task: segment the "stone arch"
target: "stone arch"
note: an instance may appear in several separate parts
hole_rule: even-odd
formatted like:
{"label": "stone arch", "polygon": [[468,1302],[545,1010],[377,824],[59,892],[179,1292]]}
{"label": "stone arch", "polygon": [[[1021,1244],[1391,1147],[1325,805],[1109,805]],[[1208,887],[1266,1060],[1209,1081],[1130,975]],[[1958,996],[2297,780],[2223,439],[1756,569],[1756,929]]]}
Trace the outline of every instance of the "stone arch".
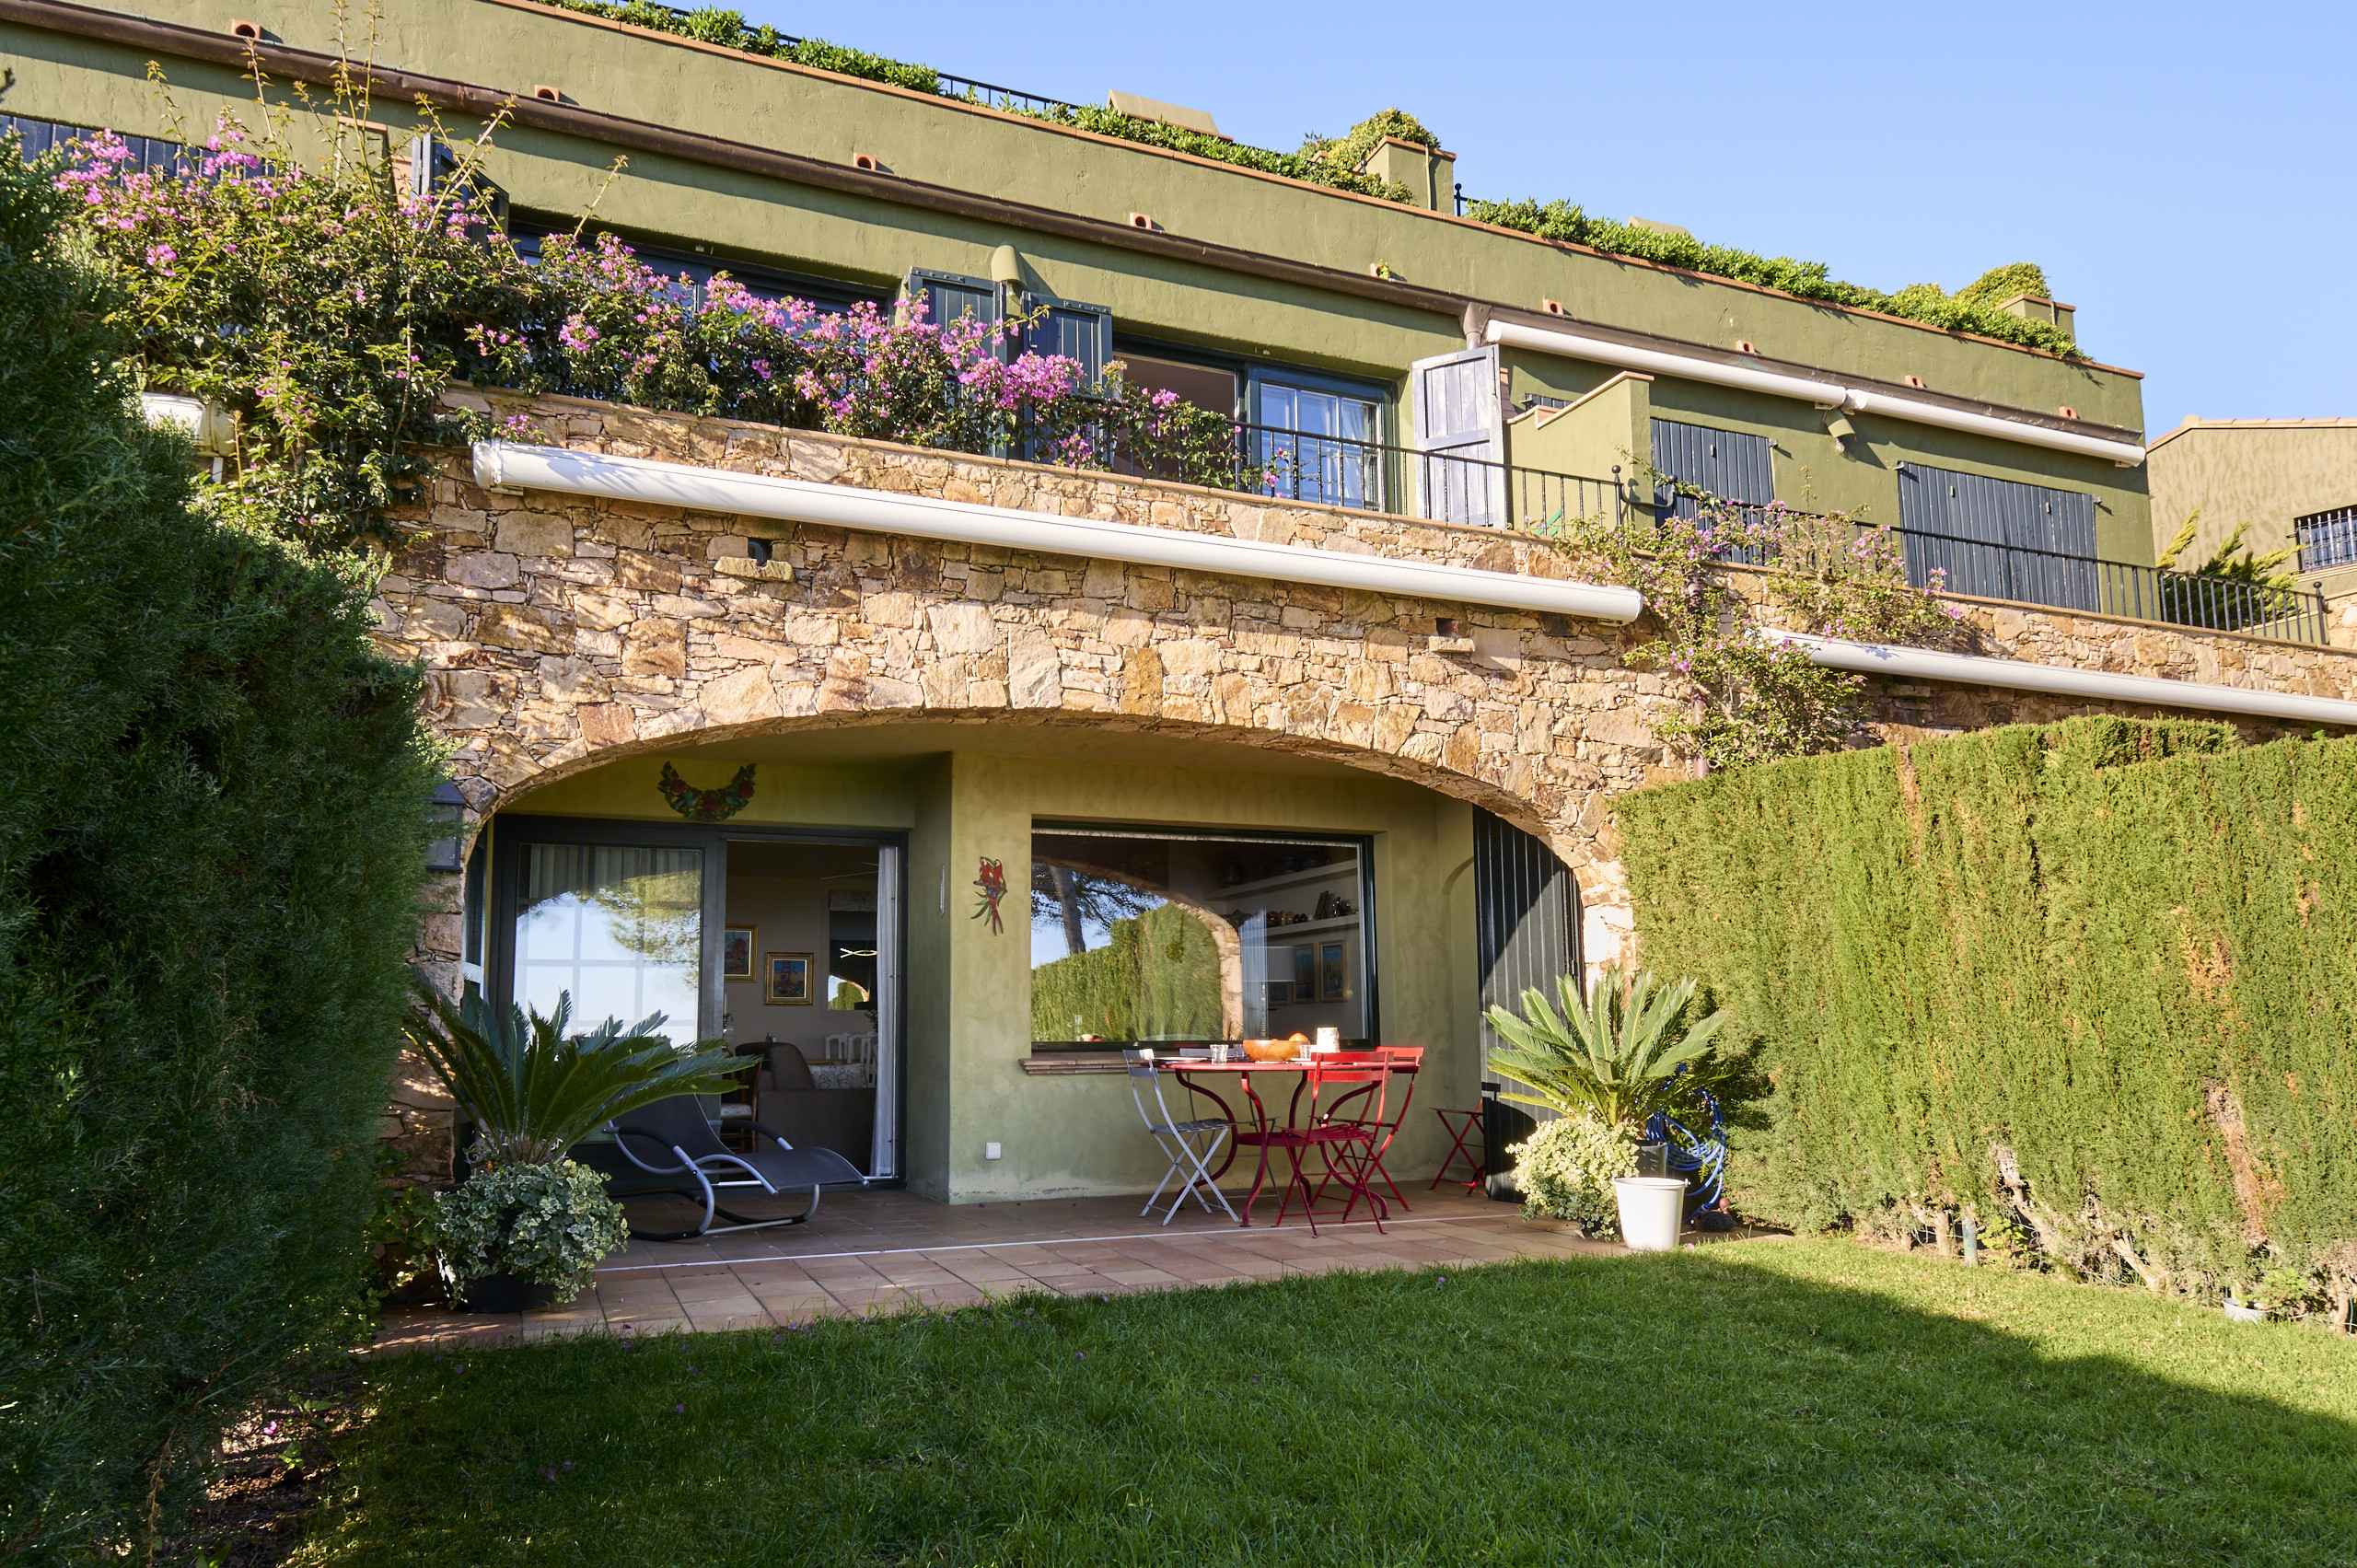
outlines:
{"label": "stone arch", "polygon": [[1599,869],[1592,841],[1577,835],[1577,820],[1562,821],[1542,800],[1515,793],[1503,784],[1397,753],[1384,752],[1318,733],[1117,714],[1080,707],[1065,709],[943,709],[913,707],[772,718],[709,725],[600,745],[563,748],[542,764],[501,776],[482,772],[469,799],[478,818],[511,807],[538,789],[610,763],[749,738],[901,724],[996,724],[1039,728],[1104,727],[1222,745],[1244,746],[1318,759],[1410,783],[1480,807],[1549,842],[1585,885]]}

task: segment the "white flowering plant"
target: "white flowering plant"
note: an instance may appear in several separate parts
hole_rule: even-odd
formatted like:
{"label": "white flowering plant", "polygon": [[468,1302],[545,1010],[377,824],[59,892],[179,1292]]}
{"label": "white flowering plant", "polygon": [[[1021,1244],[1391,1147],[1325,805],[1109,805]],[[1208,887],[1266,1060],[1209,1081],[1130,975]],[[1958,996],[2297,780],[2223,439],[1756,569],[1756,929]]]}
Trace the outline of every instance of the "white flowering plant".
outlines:
{"label": "white flowering plant", "polygon": [[1515,1179],[1525,1196],[1525,1214],[1575,1222],[1589,1236],[1607,1239],[1617,1235],[1618,1212],[1612,1179],[1636,1174],[1635,1148],[1620,1132],[1589,1113],[1562,1116],[1541,1123],[1526,1140],[1510,1147]]}
{"label": "white flowering plant", "polygon": [[626,1244],[629,1233],[621,1206],[607,1195],[598,1174],[567,1159],[550,1164],[505,1163],[472,1175],[453,1192],[442,1196],[437,1219],[438,1246],[447,1275],[460,1283],[502,1272],[560,1288],[577,1284],[598,1260]]}

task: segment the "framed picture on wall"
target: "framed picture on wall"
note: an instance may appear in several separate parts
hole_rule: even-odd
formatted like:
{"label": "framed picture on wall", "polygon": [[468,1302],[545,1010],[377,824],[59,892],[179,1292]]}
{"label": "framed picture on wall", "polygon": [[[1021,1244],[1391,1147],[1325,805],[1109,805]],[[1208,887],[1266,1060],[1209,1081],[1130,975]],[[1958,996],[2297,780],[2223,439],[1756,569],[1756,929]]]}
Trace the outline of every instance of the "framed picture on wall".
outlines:
{"label": "framed picture on wall", "polygon": [[1320,998],[1326,1001],[1340,1001],[1347,998],[1347,976],[1344,943],[1324,943],[1320,948]]}
{"label": "framed picture on wall", "polygon": [[813,954],[772,952],[764,955],[765,965],[763,1002],[772,1005],[813,1005],[815,1001],[812,984]]}
{"label": "framed picture on wall", "polygon": [[757,928],[752,926],[725,926],[721,952],[721,970],[724,981],[751,981],[757,978],[754,964]]}
{"label": "framed picture on wall", "polygon": [[1292,1000],[1295,1002],[1309,1002],[1317,999],[1317,950],[1314,946],[1303,945],[1293,947],[1294,975],[1292,985]]}
{"label": "framed picture on wall", "polygon": [[1290,1002],[1292,993],[1292,981],[1276,980],[1264,981],[1264,1002],[1266,1006],[1272,1007],[1283,1005]]}

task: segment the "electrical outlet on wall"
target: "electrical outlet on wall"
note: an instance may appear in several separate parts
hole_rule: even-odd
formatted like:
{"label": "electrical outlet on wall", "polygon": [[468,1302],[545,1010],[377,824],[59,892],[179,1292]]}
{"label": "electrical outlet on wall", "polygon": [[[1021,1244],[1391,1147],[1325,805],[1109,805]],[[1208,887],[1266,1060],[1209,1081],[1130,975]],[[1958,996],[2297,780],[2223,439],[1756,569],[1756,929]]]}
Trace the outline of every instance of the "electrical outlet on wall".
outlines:
{"label": "electrical outlet on wall", "polygon": [[986,1142],[984,1147],[984,1159],[989,1160],[998,1160],[1002,1158],[1002,1144],[998,1142]]}

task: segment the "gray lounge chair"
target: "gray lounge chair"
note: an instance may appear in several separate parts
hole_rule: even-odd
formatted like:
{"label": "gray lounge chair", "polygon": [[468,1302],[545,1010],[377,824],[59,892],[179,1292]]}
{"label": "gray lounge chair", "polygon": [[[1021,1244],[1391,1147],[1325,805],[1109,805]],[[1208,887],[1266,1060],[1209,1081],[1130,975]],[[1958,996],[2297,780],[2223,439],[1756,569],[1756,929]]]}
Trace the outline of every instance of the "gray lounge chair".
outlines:
{"label": "gray lounge chair", "polygon": [[[667,1240],[804,1223],[816,1213],[824,1183],[865,1182],[866,1178],[840,1154],[826,1148],[795,1148],[769,1129],[754,1123],[755,1149],[743,1155],[728,1150],[721,1142],[696,1098],[680,1095],[643,1107],[610,1125],[618,1149],[646,1177],[620,1177],[608,1183],[609,1194],[617,1198],[670,1193],[702,1204],[702,1222],[691,1230],[662,1233],[633,1232],[639,1239]],[[807,1186],[810,1202],[799,1214],[772,1219],[749,1219],[718,1205],[717,1191],[748,1191],[769,1197]],[[729,1223],[715,1226],[714,1216]],[[762,1139],[775,1147],[761,1148]]]}

